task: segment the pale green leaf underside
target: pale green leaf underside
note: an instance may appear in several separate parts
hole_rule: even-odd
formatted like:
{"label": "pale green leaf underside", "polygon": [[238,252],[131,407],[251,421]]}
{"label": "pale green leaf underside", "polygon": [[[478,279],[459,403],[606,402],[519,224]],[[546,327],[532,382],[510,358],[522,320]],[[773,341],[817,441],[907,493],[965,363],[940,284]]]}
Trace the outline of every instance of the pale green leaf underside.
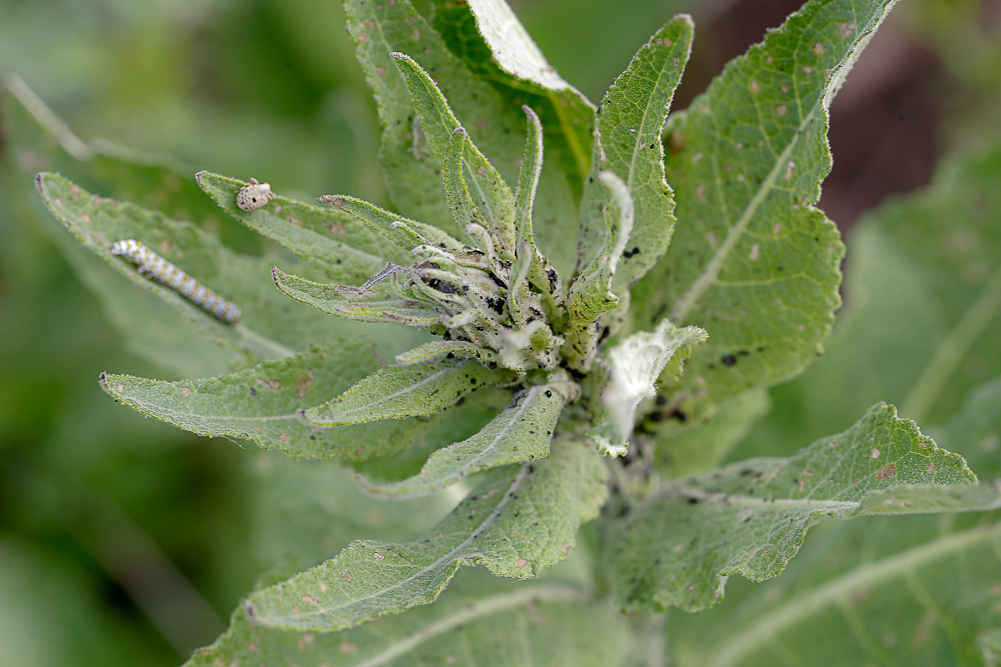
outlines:
{"label": "pale green leaf underside", "polygon": [[278,289],[298,301],[312,306],[322,312],[357,321],[377,323],[394,323],[426,328],[440,327],[442,314],[428,304],[405,299],[391,293],[390,282],[386,281],[374,287],[374,291],[385,298],[377,300],[358,300],[359,294],[356,290],[345,290],[343,285],[317,283],[282,271],[276,267],[272,267],[272,277]]}
{"label": "pale green leaf underside", "polygon": [[123,375],[101,374],[102,389],[125,405],[199,435],[240,437],[249,439],[266,448],[279,448],[293,458],[320,458],[343,457],[358,459],[401,451],[427,432],[435,423],[428,420],[396,420],[331,428],[320,428],[305,421],[300,412],[344,391],[377,370],[373,347],[363,339],[340,339],[286,359],[265,362],[229,375],[206,379],[169,382]]}
{"label": "pale green leaf underside", "polygon": [[490,369],[474,360],[445,359],[421,361],[401,366],[386,366],[360,381],[341,395],[326,403],[306,410],[304,416],[311,423],[322,426],[337,426],[382,420],[434,415],[450,407],[467,394],[480,387],[509,383],[515,379],[515,374],[508,371]]}
{"label": "pale green leaf underside", "polygon": [[564,406],[578,397],[580,392],[576,384],[568,380],[558,380],[530,388],[517,395],[511,404],[474,436],[436,451],[422,468],[419,474],[397,483],[379,485],[360,480],[364,487],[376,495],[394,498],[403,498],[427,494],[459,481],[474,473],[503,465],[546,458],[560,413]]}
{"label": "pale green leaf underside", "polygon": [[[208,338],[254,357],[277,358],[288,356],[312,343],[331,339],[332,330],[328,319],[274,297],[266,279],[269,263],[263,259],[240,255],[224,247],[218,239],[202,231],[190,223],[173,221],[160,213],[146,210],[130,203],[96,197],[62,177],[54,174],[40,174],[36,181],[43,200],[55,216],[88,248],[137,285],[156,294],[183,312]],[[236,325],[225,324],[172,290],[138,274],[134,265],[122,258],[111,255],[109,245],[115,241],[132,238],[140,241],[242,309],[244,315]]]}
{"label": "pale green leaf underside", "polygon": [[537,577],[542,568],[565,559],[574,546],[579,525],[594,518],[607,497],[607,471],[596,451],[581,444],[557,437],[548,459],[496,469],[449,515],[417,541],[401,545],[358,540],[332,560],[296,576],[284,583],[251,595],[247,612],[256,623],[276,628],[329,631],[350,627],[376,617],[434,601],[460,565],[484,564],[496,575],[519,578]]}
{"label": "pale green leaf underside", "polygon": [[361,284],[385,266],[387,262],[405,263],[407,256],[360,220],[341,211],[318,207],[275,195],[269,203],[254,212],[245,212],[236,205],[235,195],[245,182],[204,171],[196,175],[200,186],[225,212],[255,231],[278,242],[322,272],[330,279],[348,284]]}
{"label": "pale green leaf underside", "polygon": [[819,342],[828,335],[838,301],[839,265],[843,252],[836,227],[813,206],[820,194],[820,183],[831,167],[826,135],[827,109],[845,75],[893,4],[892,0],[812,0],[743,56],[731,62],[685,113],[672,115],[668,125],[667,181],[675,188],[678,225],[664,260],[633,288],[634,325],[644,329],[667,314],[677,325],[696,324],[709,332],[710,339],[695,352],[675,393],[688,392],[691,397],[679,407],[693,417],[725,398],[756,386],[774,384],[798,372],[816,358]]}
{"label": "pale green leaf underside", "polygon": [[[673,193],[664,176],[664,153],[661,135],[673,96],[691,51],[693,25],[690,17],[683,15],[666,24],[637,53],[627,69],[610,87],[598,111],[591,170],[593,175],[600,170],[614,172],[626,185],[634,202],[635,221],[615,278],[616,289],[633,284],[643,276],[667,250],[675,222]],[[603,198],[596,183],[590,179],[584,184],[578,247],[579,266],[583,268],[602,244],[605,231],[604,219],[599,205]]]}
{"label": "pale green leaf underside", "polygon": [[572,89],[569,83],[562,79],[557,72],[549,63],[510,7],[504,0],[470,0],[468,4],[470,10],[476,19],[476,26],[490,50],[497,65],[515,78],[529,81],[547,90],[556,91]]}
{"label": "pale green leaf underside", "polygon": [[621,664],[629,636],[624,621],[602,602],[591,600],[582,590],[563,583],[538,583],[506,582],[470,571],[461,573],[435,603],[340,632],[307,635],[251,625],[241,605],[233,614],[229,631],[211,646],[197,651],[185,667],[215,667],[219,664],[284,664],[291,662],[300,667],[320,667],[334,665],[341,667],[426,667],[454,663],[503,667],[522,667],[526,665],[561,665],[585,667],[612,667]]}
{"label": "pale green leaf underside", "polygon": [[941,449],[911,421],[897,418],[895,408],[879,403],[846,432],[819,440],[789,459],[752,459],[715,472],[673,483],[636,510],[614,539],[610,559],[616,585],[616,599],[625,610],[678,606],[690,612],[710,606],[721,598],[726,576],[739,573],[756,582],[778,575],[799,549],[809,527],[828,517],[846,518],[870,513],[927,511],[931,508],[983,509],[983,505],[954,499],[950,487],[977,482],[961,457]]}

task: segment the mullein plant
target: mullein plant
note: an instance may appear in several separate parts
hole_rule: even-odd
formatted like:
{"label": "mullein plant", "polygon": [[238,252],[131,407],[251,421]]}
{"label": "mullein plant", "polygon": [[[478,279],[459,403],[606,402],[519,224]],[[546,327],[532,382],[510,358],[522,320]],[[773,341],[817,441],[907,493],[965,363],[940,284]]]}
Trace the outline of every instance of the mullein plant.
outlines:
{"label": "mullein plant", "polygon": [[[693,21],[677,16],[654,34],[596,106],[556,75],[503,0],[442,3],[428,20],[405,0],[346,1],[348,28],[377,101],[383,130],[380,158],[394,206],[385,209],[345,194],[320,196],[321,207],[274,194],[260,207],[239,206],[243,181],[201,171],[196,182],[224,212],[290,251],[279,264],[235,252],[198,226],[171,217],[208,215],[187,178],[74,142],[20,82],[8,85],[9,122],[24,123],[13,139],[101,192],[114,194],[130,169],[148,169],[160,204],[148,208],[98,196],[55,172],[37,175],[37,188],[54,216],[121,276],[177,309],[184,322],[232,356],[230,374],[173,382],[102,373],[101,387],[124,405],[197,434],[243,438],[298,458],[342,458],[359,469],[359,482],[376,497],[404,500],[463,483],[471,489],[453,510],[417,541],[398,544],[358,540],[334,558],[297,574],[266,577],[233,614],[230,631],[193,657],[190,664],[386,664],[399,659],[443,661],[455,652],[442,633],[469,625],[471,652],[492,650],[485,664],[527,664],[505,641],[567,664],[621,664],[639,624],[622,620],[676,606],[693,612],[716,604],[733,573],[758,581],[778,575],[801,546],[808,528],[821,520],[870,514],[990,509],[998,493],[978,482],[961,457],[945,451],[887,404],[876,404],[845,432],[810,444],[794,457],[757,459],[717,468],[730,446],[767,408],[764,390],[801,372],[817,357],[838,308],[843,249],[836,227],[814,206],[831,163],[826,134],[830,101],[894,2],[869,0],[813,0],[725,69],[685,112],[667,114],[691,48]],[[572,554],[582,525],[597,519],[597,529],[586,533],[594,567],[590,585],[498,583],[459,588],[452,602],[372,621],[437,599],[461,565],[483,565],[497,576],[528,580]],[[242,309],[240,322],[221,322],[110,251],[123,238],[142,242]],[[528,613],[566,640],[542,641],[518,619]],[[487,617],[510,639],[490,639],[476,621]],[[167,344],[197,358],[185,335]],[[467,432],[459,441],[441,439],[447,427]],[[606,595],[631,616],[619,616],[600,600]],[[108,295],[108,299],[138,299],[134,290]],[[684,463],[694,440],[698,463]],[[36,139],[52,133],[62,146]]]}

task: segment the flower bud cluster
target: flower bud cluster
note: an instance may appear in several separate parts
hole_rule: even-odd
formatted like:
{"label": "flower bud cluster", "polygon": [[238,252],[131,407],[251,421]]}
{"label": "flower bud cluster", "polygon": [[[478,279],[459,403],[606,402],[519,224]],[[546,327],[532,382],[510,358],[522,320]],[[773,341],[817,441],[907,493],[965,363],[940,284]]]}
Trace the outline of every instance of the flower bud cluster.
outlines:
{"label": "flower bud cluster", "polygon": [[535,369],[551,370],[556,368],[563,339],[552,332],[543,302],[543,295],[532,290],[526,277],[531,256],[527,245],[511,260],[500,256],[494,234],[478,224],[469,224],[466,233],[479,244],[480,248],[464,245],[418,245],[411,251],[419,260],[407,267],[391,265],[359,289],[363,296],[375,283],[391,276],[397,298],[440,312],[440,322],[427,327],[447,340],[467,342],[489,352],[483,356],[499,366],[522,373]]}

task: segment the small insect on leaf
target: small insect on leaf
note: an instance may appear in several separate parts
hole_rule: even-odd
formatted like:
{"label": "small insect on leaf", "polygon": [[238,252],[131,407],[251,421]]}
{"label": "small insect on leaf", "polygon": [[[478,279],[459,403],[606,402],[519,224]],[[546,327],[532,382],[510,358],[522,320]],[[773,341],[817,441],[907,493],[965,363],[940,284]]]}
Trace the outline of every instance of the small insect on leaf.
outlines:
{"label": "small insect on leaf", "polygon": [[209,313],[230,324],[236,323],[242,314],[240,308],[199,283],[196,279],[158,255],[143,244],[133,239],[119,240],[110,245],[111,254],[124,256],[138,267],[138,272],[170,287],[197,304]]}
{"label": "small insect on leaf", "polygon": [[272,196],[271,188],[268,183],[259,183],[255,178],[251,178],[248,183],[241,187],[236,196],[236,202],[238,207],[245,212],[252,212],[261,208],[271,200]]}

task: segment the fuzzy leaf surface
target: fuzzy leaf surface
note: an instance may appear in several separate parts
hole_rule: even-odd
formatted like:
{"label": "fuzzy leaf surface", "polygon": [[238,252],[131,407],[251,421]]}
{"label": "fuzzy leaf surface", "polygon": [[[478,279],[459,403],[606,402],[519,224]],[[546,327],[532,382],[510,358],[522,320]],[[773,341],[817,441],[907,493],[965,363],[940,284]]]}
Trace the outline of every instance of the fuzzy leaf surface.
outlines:
{"label": "fuzzy leaf surface", "polygon": [[[952,503],[953,487],[977,482],[961,456],[942,450],[911,421],[897,418],[894,407],[879,403],[846,432],[817,441],[792,458],[753,459],[671,484],[634,511],[615,537],[610,555],[618,603],[627,610],[676,606],[692,612],[712,605],[722,597],[726,576],[739,573],[755,582],[778,575],[801,546],[808,528],[827,518],[848,518],[871,513],[925,511]],[[965,503],[967,509],[983,509],[982,499]]]}
{"label": "fuzzy leaf surface", "polygon": [[[526,664],[592,667],[621,666],[629,634],[623,621],[606,605],[592,599],[578,588],[562,582],[540,583],[507,582],[473,571],[463,572],[433,605],[424,606],[382,619],[381,624],[368,623],[336,633],[304,634],[254,625],[247,619],[242,606],[233,613],[229,631],[211,646],[197,651],[185,667],[213,667],[221,662],[228,665],[238,660],[243,664],[283,664],[289,660],[302,667],[320,667],[334,664],[340,667],[430,667],[456,661],[500,667],[520,667]],[[591,632],[594,627],[603,628],[601,633]]]}
{"label": "fuzzy leaf surface", "polygon": [[417,475],[393,484],[380,485],[361,482],[369,491],[377,495],[396,498],[424,495],[459,481],[472,474],[503,465],[546,458],[557,422],[564,406],[579,397],[580,391],[576,384],[568,380],[561,380],[531,387],[516,396],[510,405],[474,436],[436,451]]}
{"label": "fuzzy leaf surface", "polygon": [[696,418],[724,398],[757,386],[774,384],[802,370],[817,357],[819,343],[829,333],[838,304],[839,264],[844,251],[835,225],[813,206],[831,163],[826,136],[829,105],[851,67],[893,4],[892,0],[812,0],[745,54],[731,62],[684,114],[673,114],[668,123],[667,181],[675,188],[678,220],[670,248],[664,258],[633,290],[634,325],[646,329],[665,314],[679,326],[695,324],[707,330],[710,340],[697,350],[672,395],[689,394],[679,408]]}
{"label": "fuzzy leaf surface", "polygon": [[236,194],[245,183],[239,180],[203,171],[196,176],[199,185],[227,213],[251,229],[283,245],[332,280],[349,284],[361,284],[384,267],[388,262],[405,263],[408,256],[356,217],[336,209],[322,208],[275,195],[267,205],[253,212],[242,211],[236,204]]}
{"label": "fuzzy leaf surface", "polygon": [[520,255],[528,251],[531,259],[528,274],[529,281],[542,293],[547,295],[555,301],[562,300],[563,293],[561,280],[548,259],[543,256],[536,245],[533,220],[537,190],[543,166],[544,145],[542,125],[534,111],[526,105],[523,109],[528,119],[528,132],[519,173],[518,187],[516,193],[516,240],[515,247]]}
{"label": "fuzzy leaf surface", "polygon": [[274,628],[327,631],[351,627],[376,617],[434,601],[461,565],[485,564],[493,574],[523,579],[537,576],[542,568],[565,559],[574,547],[578,526],[594,518],[607,497],[607,469],[594,449],[569,440],[556,439],[548,459],[495,469],[457,508],[419,540],[401,545],[358,540],[334,559],[251,596],[246,609],[254,622]]}
{"label": "fuzzy leaf surface", "polygon": [[168,382],[123,375],[101,374],[101,387],[114,398],[138,411],[200,435],[242,437],[253,441],[265,448],[278,448],[293,458],[321,458],[344,457],[358,459],[401,451],[435,425],[431,420],[396,420],[331,428],[318,428],[302,419],[299,412],[347,389],[378,369],[372,346],[362,339],[342,339],[324,345],[311,347],[297,356],[262,363],[233,374],[198,380]]}
{"label": "fuzzy leaf surface", "polygon": [[[683,14],[665,25],[637,53],[627,69],[610,87],[598,111],[591,167],[592,176],[599,171],[611,171],[621,178],[628,188],[634,203],[635,222],[615,278],[616,287],[620,289],[638,281],[666,252],[673,230],[675,204],[672,190],[664,178],[664,151],[661,136],[673,96],[691,52],[693,25],[690,17]],[[584,185],[578,248],[579,266],[585,267],[603,242],[605,226],[600,204],[603,198],[600,185],[589,178]]]}
{"label": "fuzzy leaf surface", "polygon": [[474,360],[433,359],[400,366],[386,366],[358,382],[354,386],[327,403],[306,410],[305,417],[311,423],[322,426],[336,426],[417,416],[431,416],[454,405],[461,398],[477,388],[511,382],[517,376],[509,371],[490,369]]}
{"label": "fuzzy leaf surface", "polygon": [[328,195],[320,198],[323,203],[339,208],[356,217],[384,236],[395,245],[408,252],[421,245],[433,245],[450,249],[462,249],[463,245],[441,229],[418,221],[408,219],[356,198],[342,195]]}

